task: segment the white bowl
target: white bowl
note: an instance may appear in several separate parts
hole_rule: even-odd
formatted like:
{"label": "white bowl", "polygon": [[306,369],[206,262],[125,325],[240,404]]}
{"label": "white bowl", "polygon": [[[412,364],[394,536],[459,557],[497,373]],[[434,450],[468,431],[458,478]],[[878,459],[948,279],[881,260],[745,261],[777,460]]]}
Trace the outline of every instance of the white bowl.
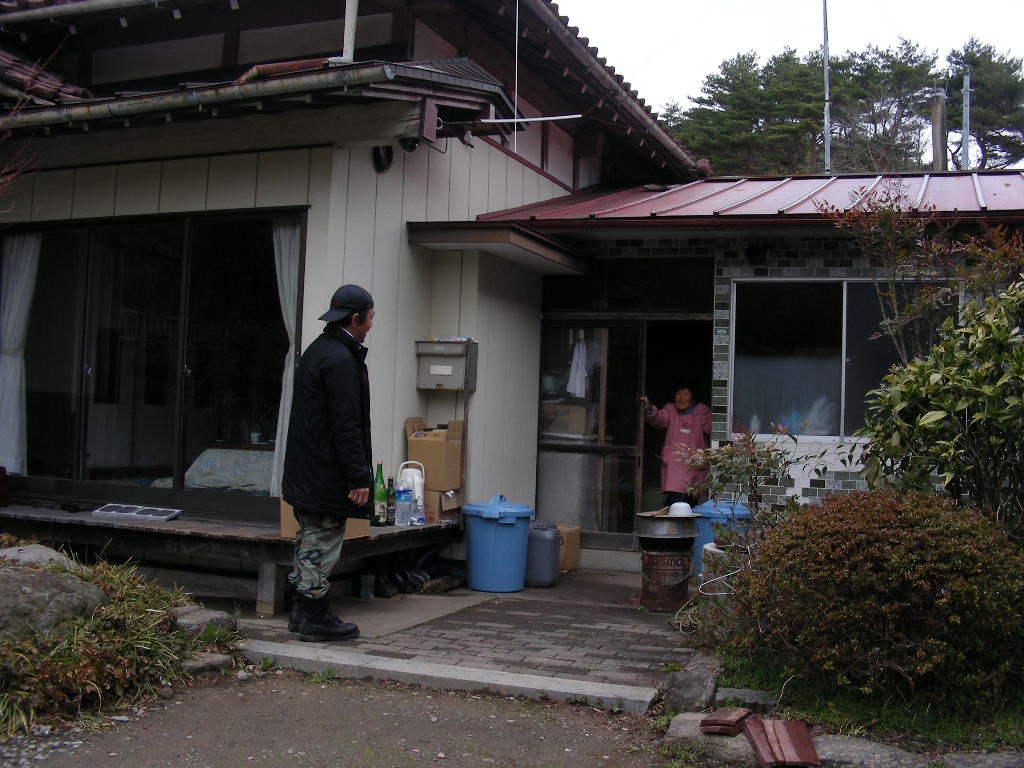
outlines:
{"label": "white bowl", "polygon": [[676,502],[671,505],[669,509],[668,515],[673,517],[686,516],[693,516],[693,512],[691,506],[685,502]]}

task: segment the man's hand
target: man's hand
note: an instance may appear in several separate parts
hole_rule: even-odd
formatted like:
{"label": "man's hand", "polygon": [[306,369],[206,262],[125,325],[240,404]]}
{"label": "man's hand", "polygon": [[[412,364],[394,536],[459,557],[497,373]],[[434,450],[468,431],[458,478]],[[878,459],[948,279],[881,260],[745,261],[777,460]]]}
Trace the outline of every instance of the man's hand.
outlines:
{"label": "man's hand", "polygon": [[348,498],[355,506],[360,507],[366,505],[369,500],[369,488],[360,488],[351,490],[348,494]]}

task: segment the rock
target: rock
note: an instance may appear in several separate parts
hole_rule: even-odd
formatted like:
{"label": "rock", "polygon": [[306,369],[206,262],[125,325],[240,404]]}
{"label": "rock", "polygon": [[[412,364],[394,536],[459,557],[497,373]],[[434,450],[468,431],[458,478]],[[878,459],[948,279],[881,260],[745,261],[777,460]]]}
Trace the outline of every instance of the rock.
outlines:
{"label": "rock", "polygon": [[[768,691],[725,687],[717,688],[714,701],[716,707],[731,706],[737,706],[746,708],[758,713],[767,713],[772,711],[777,703],[777,695]],[[726,702],[740,702],[730,704]]]}
{"label": "rock", "polygon": [[856,766],[866,768],[925,768],[930,764],[927,759],[900,749],[860,738],[835,735],[823,735],[811,739],[821,761],[821,765],[827,768],[833,768],[839,766]]}
{"label": "rock", "polygon": [[181,629],[190,636],[199,636],[209,625],[232,631],[237,631],[237,622],[235,618],[226,612],[207,609],[200,606],[175,606],[168,611],[174,618]]}
{"label": "rock", "polygon": [[940,758],[939,763],[947,768],[1024,768],[1024,753],[1016,752],[1001,752],[984,754],[972,753],[949,753]]}
{"label": "rock", "polygon": [[6,560],[17,566],[26,567],[50,565],[58,565],[70,571],[80,570],[81,566],[54,549],[37,544],[0,549],[0,560]]}
{"label": "rock", "polygon": [[757,761],[745,735],[730,736],[721,734],[704,734],[700,732],[699,723],[706,715],[700,712],[685,712],[673,718],[664,738],[665,745],[688,745],[700,751],[709,758],[709,762],[732,766],[754,766]]}
{"label": "rock", "polygon": [[681,670],[670,674],[665,697],[666,710],[673,713],[699,711],[706,709],[710,706],[714,698],[717,677],[721,670],[721,661],[716,657],[696,652],[691,657],[689,663]]}
{"label": "rock", "polygon": [[210,671],[218,671],[226,669],[232,665],[232,660],[230,656],[223,654],[206,652],[199,654],[195,657],[183,660],[180,665],[182,669],[190,674],[195,674]]}
{"label": "rock", "polygon": [[53,632],[68,620],[90,614],[108,599],[103,590],[71,574],[35,570],[18,567],[2,567],[0,571],[0,636],[12,639],[23,639]]}

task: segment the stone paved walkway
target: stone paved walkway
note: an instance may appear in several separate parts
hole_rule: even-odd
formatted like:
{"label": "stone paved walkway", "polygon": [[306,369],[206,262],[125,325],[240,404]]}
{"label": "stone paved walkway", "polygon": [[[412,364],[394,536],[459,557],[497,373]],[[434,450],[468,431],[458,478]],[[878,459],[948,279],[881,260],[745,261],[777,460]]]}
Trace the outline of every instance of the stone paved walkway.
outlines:
{"label": "stone paved walkway", "polygon": [[[288,633],[284,616],[260,619],[243,617],[241,629],[249,638],[296,644],[412,661],[595,682],[663,688],[667,680],[667,669],[684,666],[692,652],[684,646],[685,638],[668,623],[672,614],[648,612],[629,601],[639,592],[639,575],[581,571],[565,574],[553,589],[529,589],[516,593],[484,595],[481,602],[453,613],[429,617],[421,623],[376,637],[364,637],[344,643],[302,644],[295,635]],[[397,600],[375,600],[374,610],[415,610],[417,595]],[[482,595],[466,590],[448,594],[456,599],[459,593]]]}

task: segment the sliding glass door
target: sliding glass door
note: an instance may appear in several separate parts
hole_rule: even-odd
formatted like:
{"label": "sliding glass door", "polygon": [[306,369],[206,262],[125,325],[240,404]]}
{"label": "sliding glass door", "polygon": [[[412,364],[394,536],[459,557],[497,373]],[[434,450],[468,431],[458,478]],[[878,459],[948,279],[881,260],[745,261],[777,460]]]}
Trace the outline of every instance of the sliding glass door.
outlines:
{"label": "sliding glass door", "polygon": [[24,397],[18,399],[25,417],[24,464],[15,476],[16,489],[85,499],[148,503],[183,508],[271,513],[275,459],[286,368],[292,365],[301,220],[264,217],[166,219],[62,228],[33,234],[38,246],[4,250],[4,258],[34,259],[38,272],[20,307],[26,312]]}
{"label": "sliding glass door", "polygon": [[592,326],[548,324],[543,331],[538,459],[538,519],[580,525],[584,530],[598,534],[631,534],[639,497],[641,428],[638,405],[642,378],[642,328],[637,324]]}
{"label": "sliding glass door", "polygon": [[161,478],[171,478],[175,462],[175,427],[178,374],[174,360],[179,337],[183,256],[182,226],[174,222],[154,222],[100,227],[93,230],[89,262],[85,328],[84,385],[85,438],[82,480],[146,487]]}
{"label": "sliding glass door", "polygon": [[276,286],[274,248],[271,235],[272,221],[251,222],[244,228],[227,226],[222,222],[201,222],[192,227],[186,332],[183,409],[183,485],[186,489],[259,495],[268,493],[271,486],[283,366],[289,345]]}

